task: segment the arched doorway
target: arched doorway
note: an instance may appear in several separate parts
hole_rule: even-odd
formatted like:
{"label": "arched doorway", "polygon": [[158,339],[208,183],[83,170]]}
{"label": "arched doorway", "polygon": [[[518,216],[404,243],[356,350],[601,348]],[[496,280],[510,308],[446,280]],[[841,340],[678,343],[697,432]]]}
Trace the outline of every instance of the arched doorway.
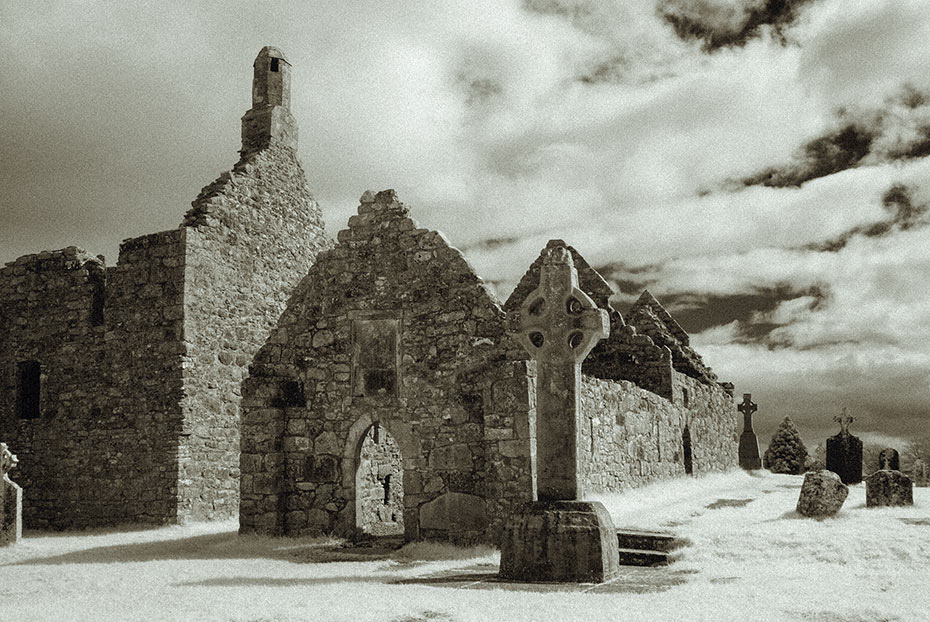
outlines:
{"label": "arched doorway", "polygon": [[376,536],[404,534],[403,511],[403,464],[402,457],[397,441],[376,421],[365,431],[359,444],[355,472],[356,512],[356,527],[364,533]]}
{"label": "arched doorway", "polygon": [[686,425],[683,430],[682,436],[683,459],[684,463],[685,473],[689,475],[693,474],[692,454],[691,437],[689,427]]}

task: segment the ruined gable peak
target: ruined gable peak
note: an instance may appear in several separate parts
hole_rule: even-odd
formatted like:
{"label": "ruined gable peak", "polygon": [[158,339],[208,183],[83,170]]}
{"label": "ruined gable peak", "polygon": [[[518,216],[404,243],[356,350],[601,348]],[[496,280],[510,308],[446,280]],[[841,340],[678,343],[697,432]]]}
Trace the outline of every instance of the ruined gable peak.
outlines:
{"label": "ruined gable peak", "polygon": [[631,323],[635,323],[632,318],[637,314],[645,312],[652,316],[661,323],[669,334],[683,345],[690,345],[690,337],[678,323],[670,314],[646,288],[637,300],[632,306],[629,311],[629,315]]}
{"label": "ruined gable peak", "polygon": [[504,308],[509,312],[518,311],[525,297],[539,286],[540,267],[551,249],[560,247],[566,249],[571,257],[578,274],[579,288],[592,298],[595,303],[599,308],[605,309],[620,320],[619,324],[624,325],[619,313],[615,311],[609,301],[614,291],[602,276],[594,269],[590,265],[577,250],[560,239],[551,239],[541,251],[536,260],[531,264],[506,302]]}

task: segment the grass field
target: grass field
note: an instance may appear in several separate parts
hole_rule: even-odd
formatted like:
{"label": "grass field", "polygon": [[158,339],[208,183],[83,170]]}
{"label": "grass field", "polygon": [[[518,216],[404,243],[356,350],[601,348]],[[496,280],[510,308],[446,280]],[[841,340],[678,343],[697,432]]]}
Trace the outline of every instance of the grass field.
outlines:
{"label": "grass field", "polygon": [[855,485],[837,517],[816,522],[793,512],[803,477],[737,472],[661,483],[624,494],[601,497],[618,526],[667,529],[691,540],[672,565],[661,569],[636,569],[608,586],[518,585],[494,581],[498,552],[489,548],[464,549],[428,543],[411,544],[398,551],[344,548],[334,539],[298,539],[237,536],[235,522],[198,524],[157,529],[55,533],[28,532],[21,544],[0,550],[0,621],[85,620],[98,622],[132,620],[313,621],[342,620],[392,622],[507,620],[796,620],[820,622],[911,621],[930,620],[930,488],[916,488],[914,507],[866,509],[864,484]]}

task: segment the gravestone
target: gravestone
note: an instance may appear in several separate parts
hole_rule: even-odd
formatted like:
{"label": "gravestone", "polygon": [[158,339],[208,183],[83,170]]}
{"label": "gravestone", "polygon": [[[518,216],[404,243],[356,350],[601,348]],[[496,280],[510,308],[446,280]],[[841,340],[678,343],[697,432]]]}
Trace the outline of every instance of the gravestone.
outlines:
{"label": "gravestone", "polygon": [[842,416],[834,417],[834,421],[840,423],[842,431],[826,440],[826,468],[838,474],[844,484],[855,484],[862,481],[862,440],[850,434],[848,428],[855,418],[846,415],[845,408]]}
{"label": "gravestone", "polygon": [[600,502],[582,501],[579,432],[581,363],[597,342],[609,334],[609,318],[578,286],[578,277],[569,251],[563,246],[550,247],[541,265],[539,287],[527,296],[520,309],[520,329],[515,336],[537,362],[536,438],[531,438],[531,453],[537,460],[536,482],[537,498],[523,506],[507,520],[501,546],[500,576],[505,579],[525,581],[604,582],[620,572],[617,532],[607,511]]}
{"label": "gravestone", "polygon": [[809,517],[820,518],[835,515],[843,504],[848,494],[848,488],[836,473],[829,470],[807,471],[802,485],[796,509],[801,514]]}
{"label": "gravestone", "polygon": [[744,417],[744,429],[739,439],[738,456],[739,464],[741,468],[748,470],[760,469],[762,466],[759,449],[758,440],[752,428],[752,415],[758,408],[756,404],[751,401],[751,394],[747,393],[743,395],[743,401],[738,407],[739,412],[743,413]]}
{"label": "gravestone", "polygon": [[17,465],[18,461],[16,456],[9,451],[8,446],[4,443],[0,443],[0,546],[12,544],[20,540],[22,536],[22,488],[10,480],[8,475],[9,471]]}
{"label": "gravestone", "polygon": [[913,482],[908,476],[898,470],[878,470],[866,479],[866,507],[899,506],[913,505]]}
{"label": "gravestone", "polygon": [[878,465],[878,470],[889,470],[900,471],[900,459],[898,451],[893,448],[888,447],[881,450],[879,454]]}

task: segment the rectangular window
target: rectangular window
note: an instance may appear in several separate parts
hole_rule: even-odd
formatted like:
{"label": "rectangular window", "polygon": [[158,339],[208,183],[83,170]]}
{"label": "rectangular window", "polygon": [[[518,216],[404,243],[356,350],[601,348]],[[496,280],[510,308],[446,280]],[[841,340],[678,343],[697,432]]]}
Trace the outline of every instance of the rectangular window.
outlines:
{"label": "rectangular window", "polygon": [[396,396],[398,384],[397,364],[398,356],[398,319],[357,319],[353,325],[353,357],[354,361],[353,394],[361,397]]}
{"label": "rectangular window", "polygon": [[270,61],[270,70],[273,72],[278,72],[279,70],[279,59],[275,58],[271,58]]}
{"label": "rectangular window", "polygon": [[20,419],[35,419],[40,417],[41,366],[38,361],[30,360],[17,363],[17,412]]}

